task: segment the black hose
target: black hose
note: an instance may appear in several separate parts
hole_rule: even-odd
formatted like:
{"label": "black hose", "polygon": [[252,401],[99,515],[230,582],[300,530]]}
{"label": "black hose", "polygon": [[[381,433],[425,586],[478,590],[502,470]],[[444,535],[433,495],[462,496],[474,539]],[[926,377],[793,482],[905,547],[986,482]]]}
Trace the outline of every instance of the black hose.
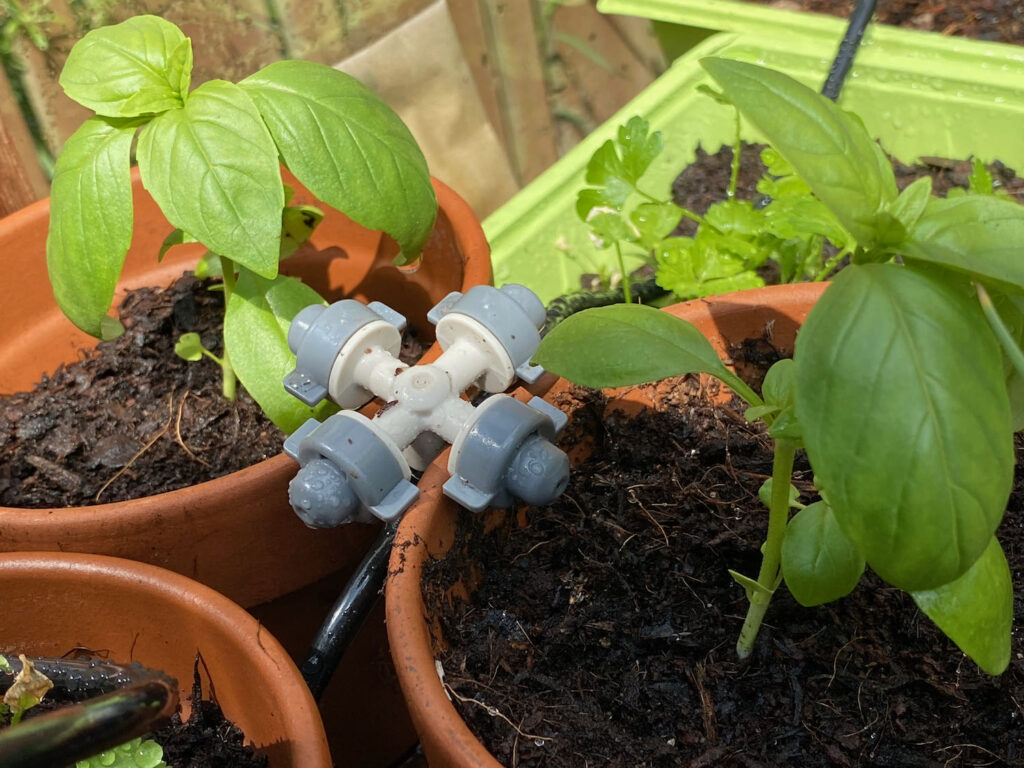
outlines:
{"label": "black hose", "polygon": [[365,619],[376,603],[387,574],[387,569],[392,545],[398,525],[398,519],[384,525],[370,550],[364,557],[335,603],[312,643],[301,666],[301,672],[315,699],[319,700],[330,681],[339,662]]}
{"label": "black hose", "polygon": [[[176,682],[162,673],[137,664],[120,665],[100,660],[31,659],[37,669],[51,679],[55,689],[76,696],[91,696],[87,700],[26,719],[17,725],[0,731],[0,768],[51,768],[73,764],[153,731],[160,722],[167,719],[178,709],[178,694]],[[14,672],[20,671],[21,661],[10,659]],[[0,686],[6,690],[11,681],[4,681]]]}
{"label": "black hose", "polygon": [[[601,291],[580,291],[563,295],[552,300],[547,307],[545,323],[541,330],[541,336],[545,335],[556,325],[569,316],[586,309],[625,302],[624,288],[620,287]],[[631,290],[636,302],[647,303],[667,294],[668,290],[659,286],[654,277],[644,281],[633,283]]]}
{"label": "black hose", "polygon": [[851,17],[844,36],[839,45],[838,50],[822,90],[822,95],[833,101],[837,100],[842,86],[851,68],[865,31],[874,13],[878,0],[858,0]]}

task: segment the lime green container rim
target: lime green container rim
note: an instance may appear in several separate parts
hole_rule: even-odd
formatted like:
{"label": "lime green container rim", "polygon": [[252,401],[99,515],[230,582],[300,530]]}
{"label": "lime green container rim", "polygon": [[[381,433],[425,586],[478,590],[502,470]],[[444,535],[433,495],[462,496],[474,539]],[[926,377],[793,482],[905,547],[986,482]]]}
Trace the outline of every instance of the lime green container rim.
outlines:
{"label": "lime green container rim", "polygon": [[[579,288],[579,275],[616,265],[612,253],[595,249],[574,210],[576,195],[585,184],[585,169],[590,156],[631,116],[639,114],[664,135],[665,147],[642,184],[653,194],[665,196],[675,176],[692,161],[698,144],[712,153],[735,136],[734,112],[698,92],[698,85],[711,82],[699,63],[704,56],[725,56],[758,63],[785,72],[817,89],[823,83],[842,32],[841,28],[835,33],[764,35],[716,34],[691,49],[631,102],[483,222],[491,247],[496,283],[521,282],[536,291],[544,301]],[[961,159],[973,155],[987,162],[998,159],[1014,168],[1024,169],[1024,49],[1011,46],[949,46],[950,39],[940,38],[941,46],[931,36],[901,37],[894,42],[875,36],[861,50],[840,97],[840,105],[860,115],[868,129],[898,159],[910,163],[925,155]],[[745,123],[741,134],[747,141],[761,138]]]}
{"label": "lime green container rim", "polygon": [[[741,0],[598,0],[597,7],[601,12],[635,16],[671,24],[719,31],[738,32],[759,37],[794,34],[809,35],[829,35],[838,42],[847,27],[847,19],[817,12],[785,9]],[[973,40],[968,38],[945,36],[937,32],[908,29],[886,24],[871,23],[864,39],[875,42],[899,45],[909,42],[914,46],[941,54],[953,48],[957,52],[974,49],[978,55],[1022,61],[1024,57],[1024,47],[1003,43]]]}

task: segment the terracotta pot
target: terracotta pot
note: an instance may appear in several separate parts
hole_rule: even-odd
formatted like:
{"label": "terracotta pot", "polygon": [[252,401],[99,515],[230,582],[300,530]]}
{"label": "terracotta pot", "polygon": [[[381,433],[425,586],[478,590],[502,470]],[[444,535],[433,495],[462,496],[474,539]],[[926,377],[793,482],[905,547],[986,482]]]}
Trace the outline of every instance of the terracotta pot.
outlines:
{"label": "terracotta pot", "polygon": [[[0,552],[56,550],[110,555],[155,564],[198,580],[248,608],[274,600],[274,604],[257,612],[295,655],[303,653],[348,573],[358,563],[376,532],[375,526],[351,525],[328,531],[306,529],[287,502],[287,485],[298,467],[283,454],[243,470],[192,487],[126,502],[58,509],[0,508]],[[287,261],[285,271],[302,277],[329,299],[344,296],[384,301],[405,314],[422,339],[433,341],[433,327],[425,320],[428,309],[451,291],[491,282],[489,250],[479,222],[468,205],[444,184],[434,181],[441,211],[418,270],[400,270],[391,264],[398,247],[391,239],[362,228],[338,212],[321,205],[326,215],[307,248]],[[73,327],[56,306],[47,278],[44,255],[49,211],[46,199],[0,221],[0,249],[6,270],[19,284],[0,301],[0,393],[26,390],[61,363],[73,361],[96,341]],[[363,631],[364,663],[347,660],[333,688],[358,688],[372,698],[345,704],[342,714],[327,717],[333,744],[359,743],[364,759],[356,765],[386,765],[410,745],[412,734],[402,710],[400,694],[385,670],[384,630],[379,617]],[[135,226],[133,240],[115,299],[115,306],[126,291],[143,286],[165,286],[193,265],[203,249],[197,245],[176,247],[159,263],[155,256],[170,228],[134,170]],[[296,189],[294,203],[317,203],[287,172],[284,180]],[[371,679],[361,686],[347,674]],[[328,699],[353,699],[328,692]],[[374,719],[370,713],[394,713]]]}
{"label": "terracotta pot", "polygon": [[[444,691],[435,666],[434,650],[443,641],[424,604],[420,578],[425,561],[445,556],[456,537],[457,505],[442,494],[441,486],[447,479],[447,452],[427,469],[420,483],[421,499],[405,515],[396,537],[386,589],[386,620],[393,661],[409,710],[431,767],[476,767],[499,768],[499,764],[466,726]],[[725,359],[731,345],[770,334],[774,346],[791,351],[797,330],[826,286],[820,283],[778,286],[724,295],[674,305],[666,310],[695,324]],[[666,385],[657,383],[606,391],[609,396],[608,408],[635,411],[643,407],[659,408],[659,393],[667,391]],[[544,397],[551,402],[572,385],[559,378]]]}
{"label": "terracotta pot", "polygon": [[271,768],[329,768],[332,764],[323,728],[314,702],[297,668],[277,641],[257,621],[236,604],[205,586],[164,569],[123,559],[89,555],[50,553],[0,554],[0,591],[4,596],[4,608],[0,615],[0,652],[58,657],[77,647],[109,651],[109,659],[119,662],[137,661],[167,673],[178,681],[183,710],[187,712],[195,654],[200,652],[209,675],[203,674],[204,693],[209,693],[211,681],[225,716],[244,730],[246,741],[267,751]]}

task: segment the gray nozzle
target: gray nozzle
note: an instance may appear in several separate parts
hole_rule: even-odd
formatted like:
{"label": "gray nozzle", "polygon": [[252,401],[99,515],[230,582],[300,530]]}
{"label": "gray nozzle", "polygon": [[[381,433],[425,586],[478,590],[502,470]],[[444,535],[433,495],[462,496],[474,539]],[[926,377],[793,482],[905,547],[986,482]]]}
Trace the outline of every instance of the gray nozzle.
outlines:
{"label": "gray nozzle", "polygon": [[324,458],[316,458],[303,466],[289,484],[289,501],[300,518],[310,528],[332,528],[348,522],[361,504],[350,486],[346,475],[332,462]]}
{"label": "gray nozzle", "polygon": [[533,435],[522,444],[512,461],[506,475],[508,490],[512,496],[530,505],[543,505],[550,504],[562,494],[568,484],[570,467],[567,455],[544,438],[538,435]]}

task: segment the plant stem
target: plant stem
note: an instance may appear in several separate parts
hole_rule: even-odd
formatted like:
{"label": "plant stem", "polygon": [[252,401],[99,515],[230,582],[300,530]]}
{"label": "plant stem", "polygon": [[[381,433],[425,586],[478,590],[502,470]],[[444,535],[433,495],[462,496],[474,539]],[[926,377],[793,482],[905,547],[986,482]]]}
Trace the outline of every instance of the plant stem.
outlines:
{"label": "plant stem", "polygon": [[628,304],[632,302],[631,286],[629,276],[625,267],[624,260],[620,243],[616,242],[615,244],[623,285],[624,302]]}
{"label": "plant stem", "polygon": [[731,200],[735,199],[738,186],[738,177],[739,173],[742,148],[741,129],[741,120],[739,111],[735,109],[736,123],[736,137],[733,149],[733,156],[731,166],[729,186],[727,192],[727,199]]}
{"label": "plant stem", "polygon": [[[237,378],[231,365],[227,347],[226,337],[222,336],[224,347],[224,353],[221,361],[222,373],[222,394],[228,401],[234,401],[236,397]],[[236,285],[235,266],[231,259],[221,256],[220,258],[222,267],[225,307],[225,325],[227,308]]]}
{"label": "plant stem", "polygon": [[1024,355],[1016,341],[998,313],[987,290],[979,283],[975,283],[981,307],[1011,363],[1020,375],[1024,377]]}
{"label": "plant stem", "polygon": [[767,610],[772,594],[780,582],[779,574],[782,542],[788,520],[790,504],[790,486],[797,443],[791,440],[779,439],[775,441],[771,503],[769,510],[768,534],[763,549],[763,558],[757,582],[764,589],[747,593],[750,604],[736,647],[738,658],[744,659],[750,656],[764,616]]}

